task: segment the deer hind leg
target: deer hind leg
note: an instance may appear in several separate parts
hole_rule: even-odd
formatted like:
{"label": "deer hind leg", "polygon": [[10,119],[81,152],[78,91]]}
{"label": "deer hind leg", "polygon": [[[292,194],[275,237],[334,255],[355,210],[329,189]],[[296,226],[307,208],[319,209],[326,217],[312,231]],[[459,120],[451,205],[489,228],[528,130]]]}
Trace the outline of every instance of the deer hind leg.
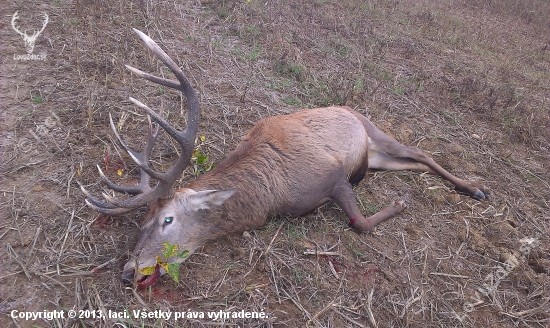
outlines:
{"label": "deer hind leg", "polygon": [[372,123],[365,118],[363,121],[365,125],[369,138],[368,167],[372,168],[388,170],[419,170],[438,175],[454,184],[456,189],[464,193],[477,200],[481,200],[489,197],[489,192],[487,188],[480,184],[470,181],[463,180],[453,175],[440,166],[430,157],[416,147],[402,145],[394,139],[376,128]]}
{"label": "deer hind leg", "polygon": [[411,158],[401,157],[394,157],[384,152],[368,149],[368,168],[372,169],[387,170],[413,170],[427,172],[431,174],[437,175],[437,172],[430,167]]}
{"label": "deer hind leg", "polygon": [[350,220],[349,225],[353,228],[360,232],[366,232],[372,229],[373,227],[389,218],[390,218],[402,211],[406,207],[404,202],[400,200],[396,200],[392,205],[385,207],[370,217],[365,217],[361,212],[358,206],[350,183],[343,178],[335,186],[330,197],[345,213]]}

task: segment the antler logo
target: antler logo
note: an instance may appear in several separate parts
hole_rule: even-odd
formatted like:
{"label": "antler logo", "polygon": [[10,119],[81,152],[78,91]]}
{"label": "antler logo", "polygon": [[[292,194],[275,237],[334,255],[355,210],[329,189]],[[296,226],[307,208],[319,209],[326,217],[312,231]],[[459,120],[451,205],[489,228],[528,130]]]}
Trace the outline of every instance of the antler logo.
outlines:
{"label": "antler logo", "polygon": [[22,36],[25,43],[25,47],[28,54],[32,54],[37,37],[38,37],[45,28],[49,21],[49,17],[45,12],[44,14],[44,19],[42,28],[38,31],[35,31],[31,36],[27,35],[26,30],[23,31],[25,32],[21,32],[15,24],[19,17],[18,16],[18,12],[15,12],[12,18],[11,23],[13,28],[16,32]]}

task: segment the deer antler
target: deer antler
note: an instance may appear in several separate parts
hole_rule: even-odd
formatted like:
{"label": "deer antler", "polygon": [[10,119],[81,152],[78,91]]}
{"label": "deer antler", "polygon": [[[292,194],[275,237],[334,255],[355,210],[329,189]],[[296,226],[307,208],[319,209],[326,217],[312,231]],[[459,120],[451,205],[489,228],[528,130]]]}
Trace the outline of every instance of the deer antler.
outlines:
{"label": "deer antler", "polygon": [[15,22],[19,19],[18,12],[15,12],[13,16],[12,17],[11,23],[14,30],[19,34],[24,37],[28,37],[26,33],[27,32],[22,32],[16,27]]}
{"label": "deer antler", "polygon": [[[99,172],[103,182],[110,188],[117,191],[136,195],[130,198],[120,200],[103,193],[104,201],[97,198],[90,194],[85,188],[81,186],[82,191],[87,196],[86,203],[95,210],[101,213],[113,215],[124,213],[170,194],[173,185],[187,166],[191,158],[195,139],[197,133],[200,113],[198,99],[194,90],[177,64],[148,36],[137,29],[133,29],[143,41],[148,48],[176,75],[177,81],[154,76],[127,65],[126,68],[139,76],[158,84],[181,91],[187,99],[188,105],[188,114],[187,127],[182,131],[178,131],[162,118],[162,111],[158,114],[146,105],[135,99],[130,97],[129,100],[142,109],[148,114],[149,126],[146,145],[140,153],[129,148],[122,140],[114,124],[111,116],[109,116],[112,130],[121,144],[141,169],[141,178],[139,184],[132,186],[120,186],[109,180],[98,166]],[[166,131],[169,135],[177,141],[181,149],[181,155],[167,172],[156,171],[149,166],[149,157],[158,136],[159,127]],[[149,182],[151,177],[159,181],[152,189]],[[152,125],[151,118],[158,124],[154,132]]]}
{"label": "deer antler", "polygon": [[37,32],[33,33],[33,38],[36,37],[43,32],[43,31],[46,27],[49,21],[49,17],[45,12],[44,14],[44,19],[42,29],[41,27],[40,31],[35,31]]}
{"label": "deer antler", "polygon": [[44,19],[42,28],[38,31],[35,31],[32,36],[29,37],[26,33],[26,31],[22,32],[16,27],[15,22],[19,19],[18,12],[17,13],[16,11],[12,17],[11,23],[14,30],[19,34],[25,38],[32,38],[36,37],[43,32],[43,31],[46,27],[49,21],[49,17],[45,12],[44,15]]}

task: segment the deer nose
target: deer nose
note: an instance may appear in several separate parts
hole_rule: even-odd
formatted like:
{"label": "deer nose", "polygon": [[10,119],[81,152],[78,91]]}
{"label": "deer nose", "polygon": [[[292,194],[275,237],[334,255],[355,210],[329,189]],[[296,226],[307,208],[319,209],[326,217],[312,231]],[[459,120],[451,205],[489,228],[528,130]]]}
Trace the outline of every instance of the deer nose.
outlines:
{"label": "deer nose", "polygon": [[121,279],[124,284],[129,285],[133,284],[134,276],[134,268],[130,269],[122,272]]}

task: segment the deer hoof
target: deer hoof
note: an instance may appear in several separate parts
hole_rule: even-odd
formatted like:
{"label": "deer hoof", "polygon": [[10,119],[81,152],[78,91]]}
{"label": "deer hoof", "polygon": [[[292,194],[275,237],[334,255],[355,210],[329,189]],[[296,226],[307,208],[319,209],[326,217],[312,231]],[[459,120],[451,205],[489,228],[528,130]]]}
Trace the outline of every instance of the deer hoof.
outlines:
{"label": "deer hoof", "polygon": [[[481,200],[482,199],[486,199],[490,198],[490,192],[487,188],[483,187],[477,192],[475,199]],[[477,198],[477,197],[481,197],[482,198]]]}
{"label": "deer hoof", "polygon": [[476,194],[471,197],[477,200],[481,200],[489,198],[489,193],[484,193],[483,191],[479,190],[478,190]]}
{"label": "deer hoof", "polygon": [[470,188],[463,188],[465,189],[461,190],[471,197],[479,201],[481,200],[488,199],[490,195],[490,192],[488,188],[478,183],[471,181],[467,181],[468,186],[466,186]]}
{"label": "deer hoof", "polygon": [[395,213],[398,213],[405,209],[407,206],[404,201],[400,200],[395,200],[393,206],[395,208],[399,211]]}

